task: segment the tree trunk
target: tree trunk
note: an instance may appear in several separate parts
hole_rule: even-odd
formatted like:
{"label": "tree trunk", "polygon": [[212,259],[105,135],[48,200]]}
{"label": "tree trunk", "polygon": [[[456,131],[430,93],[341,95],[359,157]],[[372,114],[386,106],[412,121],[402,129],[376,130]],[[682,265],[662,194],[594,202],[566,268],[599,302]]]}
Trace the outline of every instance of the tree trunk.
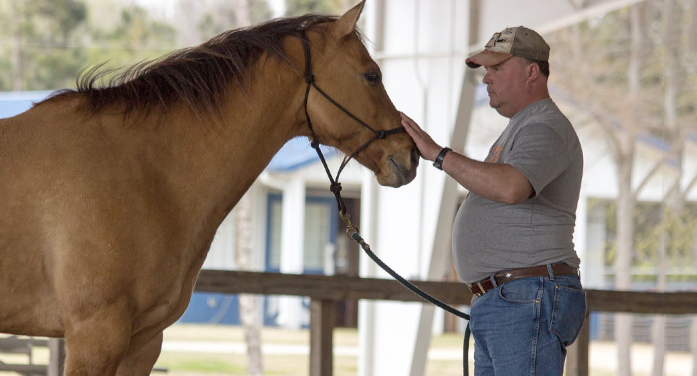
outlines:
{"label": "tree trunk", "polygon": [[197,0],[178,0],[177,8],[177,18],[179,21],[177,24],[177,43],[181,46],[190,46],[197,45],[203,42],[198,27],[201,17],[202,9],[204,9]]}
{"label": "tree trunk", "polygon": [[641,29],[642,25],[642,4],[638,4],[630,7],[630,25],[631,23],[630,34],[631,45],[630,52],[630,57],[628,69],[628,74],[629,104],[633,110],[631,113],[636,113],[635,109],[637,108],[641,89],[641,63],[642,41],[642,33]]}
{"label": "tree trunk", "polygon": [[[263,366],[261,348],[260,327],[258,311],[255,296],[243,294],[240,297],[240,307],[241,315],[247,346],[247,372],[248,376],[263,376]],[[240,221],[238,223],[238,244],[242,246],[238,248],[238,260],[243,261],[237,263],[241,267],[250,268],[252,217],[252,202],[250,194],[246,194],[237,205],[238,211],[237,217]],[[251,25],[251,19],[249,9],[249,0],[235,0],[235,14],[238,28]]]}
{"label": "tree trunk", "polygon": [[[665,323],[666,325],[665,315],[658,315],[654,317],[652,325],[652,342],[654,346],[654,354],[652,372],[652,376],[663,376],[665,368],[664,362],[665,356]],[[666,218],[668,214],[664,204],[661,216],[661,229],[658,258],[657,292],[664,292],[666,289],[666,262],[665,258],[666,250],[666,240],[667,236],[665,226]]]}
{"label": "tree trunk", "polygon": [[692,355],[692,376],[697,376],[697,316],[692,316],[692,322],[690,330],[690,344]]}
{"label": "tree trunk", "polygon": [[[692,321],[690,329],[690,347],[692,355],[692,376],[697,376],[697,315],[692,316]],[[692,254],[693,262],[693,266],[697,266],[697,232],[693,239]]]}
{"label": "tree trunk", "polygon": [[[679,36],[676,19],[676,5],[674,0],[664,0],[663,17],[663,44],[665,48],[664,56],[663,87],[663,118],[668,136],[674,140],[674,136],[680,133],[677,129],[677,110],[676,106],[678,87],[677,83],[679,71],[678,58]],[[665,316],[661,315],[654,317],[652,332],[654,349],[652,376],[663,376],[665,369],[664,363],[665,355]],[[666,217],[670,216],[670,205],[666,208],[666,202],[664,202],[661,217],[662,229],[658,257],[657,291],[666,292],[666,242],[665,223]],[[665,192],[663,197],[665,201],[674,200],[677,195],[673,193],[675,190],[671,188],[671,192]]]}
{"label": "tree trunk", "polygon": [[245,27],[251,25],[251,18],[249,8],[249,4],[250,0],[235,0],[235,15],[237,23],[237,27]]}
{"label": "tree trunk", "polygon": [[[615,262],[615,290],[630,290],[632,285],[631,269],[634,244],[634,212],[636,204],[636,198],[631,186],[635,152],[634,141],[634,132],[630,132],[622,138],[617,146],[618,196],[616,217],[617,229],[617,256]],[[630,58],[627,75],[628,79],[629,103],[630,113],[635,114],[640,100],[641,82],[642,12],[643,8],[641,4],[630,7],[630,35],[631,41]],[[615,338],[618,350],[618,376],[631,376],[632,314],[618,313],[615,316]],[[637,119],[632,119],[635,125]]]}
{"label": "tree trunk", "polygon": [[13,62],[12,67],[12,87],[13,91],[23,91],[22,68],[22,56],[21,51],[22,47],[21,42],[21,32],[22,12],[20,4],[20,0],[13,0],[12,5],[13,42],[12,59]]}
{"label": "tree trunk", "polygon": [[664,125],[671,134],[670,135],[674,134],[678,127],[677,116],[677,94],[679,89],[680,69],[679,61],[680,47],[680,38],[678,26],[679,24],[675,0],[664,0],[664,35],[663,39],[664,49],[664,104],[663,108],[664,116]]}
{"label": "tree trunk", "polygon": [[[615,290],[631,290],[631,266],[632,262],[634,229],[633,216],[635,201],[631,186],[632,169],[634,156],[633,137],[627,144],[628,149],[618,159],[618,177],[619,193],[616,216],[617,226],[617,254],[615,264]],[[631,314],[617,313],[615,317],[615,338],[618,350],[618,376],[631,376],[631,346],[632,340],[631,336],[632,318]]]}
{"label": "tree trunk", "polygon": [[[680,89],[680,63],[679,59],[680,49],[679,10],[675,0],[664,0],[664,29],[663,42],[665,50],[664,55],[664,126],[671,145],[670,153],[678,159],[678,174],[676,182],[664,194],[664,202],[662,216],[662,230],[658,258],[657,292],[663,292],[667,291],[666,276],[667,270],[666,250],[671,240],[667,237],[665,225],[666,219],[678,218],[684,205],[680,184],[682,173],[683,138],[678,122],[677,100]],[[665,316],[655,316],[652,330],[653,334],[654,352],[653,376],[663,376],[665,372]],[[669,223],[677,223],[670,219]]]}
{"label": "tree trunk", "polygon": [[691,22],[689,28],[688,36],[689,50],[693,53],[697,53],[697,0],[692,0],[691,5]]}
{"label": "tree trunk", "polygon": [[[259,313],[258,315],[257,298],[255,295],[245,294],[240,294],[239,299],[240,315],[247,345],[247,374],[250,376],[259,376],[263,375],[263,369],[261,347]],[[236,264],[240,270],[250,270],[252,267],[251,257],[252,229],[252,212],[253,208],[251,195],[247,193],[242,198],[235,207],[235,220]]]}

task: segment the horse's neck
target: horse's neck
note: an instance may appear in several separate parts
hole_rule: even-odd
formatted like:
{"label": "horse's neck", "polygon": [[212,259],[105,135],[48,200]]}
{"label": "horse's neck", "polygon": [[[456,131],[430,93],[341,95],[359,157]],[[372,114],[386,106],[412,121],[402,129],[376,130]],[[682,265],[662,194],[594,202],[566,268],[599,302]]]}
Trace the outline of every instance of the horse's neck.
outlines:
{"label": "horse's neck", "polygon": [[294,137],[305,133],[301,117],[303,82],[296,74],[289,74],[289,68],[273,59],[267,59],[254,73],[244,93],[234,88],[221,109],[222,121],[213,114],[197,115],[184,111],[171,117],[176,132],[170,136],[172,147],[168,152],[175,160],[169,162],[167,167],[172,169],[170,179],[177,182],[182,209],[192,214],[194,219],[203,220],[214,231],[228,212],[239,200],[284,143]]}

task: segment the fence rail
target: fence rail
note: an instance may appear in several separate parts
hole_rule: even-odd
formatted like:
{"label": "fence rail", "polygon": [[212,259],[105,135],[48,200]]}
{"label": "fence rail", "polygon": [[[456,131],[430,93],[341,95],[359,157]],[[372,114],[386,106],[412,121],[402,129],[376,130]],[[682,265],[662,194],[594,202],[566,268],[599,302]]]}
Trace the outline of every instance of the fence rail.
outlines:
{"label": "fence rail", "polygon": [[[394,280],[340,276],[302,275],[234,271],[202,270],[195,287],[196,291],[213,293],[305,296],[310,298],[310,376],[331,376],[333,365],[333,333],[335,322],[335,305],[338,300],[357,299],[414,302],[424,301]],[[589,372],[588,354],[590,337],[589,332],[589,313],[595,311],[649,314],[697,314],[697,292],[671,292],[667,293],[624,291],[586,290],[588,307],[585,325],[575,344],[568,349],[566,376],[587,376]],[[412,281],[416,286],[437,298],[451,305],[469,305],[472,295],[463,283],[455,282]],[[44,366],[40,369],[19,369],[17,365],[2,364],[0,370],[7,368],[19,373],[60,374],[64,358],[64,349],[56,339],[48,341],[52,360],[49,367]],[[5,338],[5,345],[16,348],[11,338]],[[45,340],[31,344],[46,346]],[[23,346],[33,339],[24,340]]]}
{"label": "fence rail", "polygon": [[[195,287],[196,291],[213,293],[306,296],[311,299],[310,348],[310,376],[331,376],[333,364],[332,356],[335,303],[340,300],[351,299],[358,299],[416,302],[424,301],[394,280],[340,276],[300,275],[235,271],[202,270]],[[587,307],[586,322],[575,344],[568,349],[567,376],[587,376],[589,372],[588,352],[590,339],[588,320],[590,311],[620,312],[650,314],[697,314],[697,292],[672,292],[666,293],[652,292],[585,290],[587,294]],[[454,282],[412,281],[416,286],[437,298],[451,305],[469,305],[472,295],[463,283]]]}

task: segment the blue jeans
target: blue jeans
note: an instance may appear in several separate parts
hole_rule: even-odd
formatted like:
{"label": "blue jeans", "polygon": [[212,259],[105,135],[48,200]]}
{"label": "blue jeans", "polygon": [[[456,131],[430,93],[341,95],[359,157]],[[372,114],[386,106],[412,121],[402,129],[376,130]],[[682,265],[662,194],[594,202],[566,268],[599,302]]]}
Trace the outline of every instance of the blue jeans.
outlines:
{"label": "blue jeans", "polygon": [[474,297],[471,308],[471,332],[475,342],[474,358],[475,362],[474,376],[562,376],[566,353],[566,347],[573,343],[580,331],[584,321],[586,308],[585,295],[578,276],[546,276],[517,279],[496,287],[480,297]]}

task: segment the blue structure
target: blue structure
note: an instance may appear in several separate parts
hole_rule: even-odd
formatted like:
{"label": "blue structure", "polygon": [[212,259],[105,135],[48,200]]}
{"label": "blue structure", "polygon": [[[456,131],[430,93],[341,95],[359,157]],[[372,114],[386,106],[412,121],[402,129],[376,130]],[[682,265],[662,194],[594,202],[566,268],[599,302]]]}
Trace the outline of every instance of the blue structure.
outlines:
{"label": "blue structure", "polygon": [[34,103],[38,102],[47,97],[52,91],[29,91],[27,92],[8,92],[0,93],[0,118],[6,118],[14,116],[26,111],[32,107]]}
{"label": "blue structure", "polygon": [[211,293],[194,293],[187,309],[178,322],[183,323],[212,324],[238,325],[240,324],[238,295],[231,295]]}

